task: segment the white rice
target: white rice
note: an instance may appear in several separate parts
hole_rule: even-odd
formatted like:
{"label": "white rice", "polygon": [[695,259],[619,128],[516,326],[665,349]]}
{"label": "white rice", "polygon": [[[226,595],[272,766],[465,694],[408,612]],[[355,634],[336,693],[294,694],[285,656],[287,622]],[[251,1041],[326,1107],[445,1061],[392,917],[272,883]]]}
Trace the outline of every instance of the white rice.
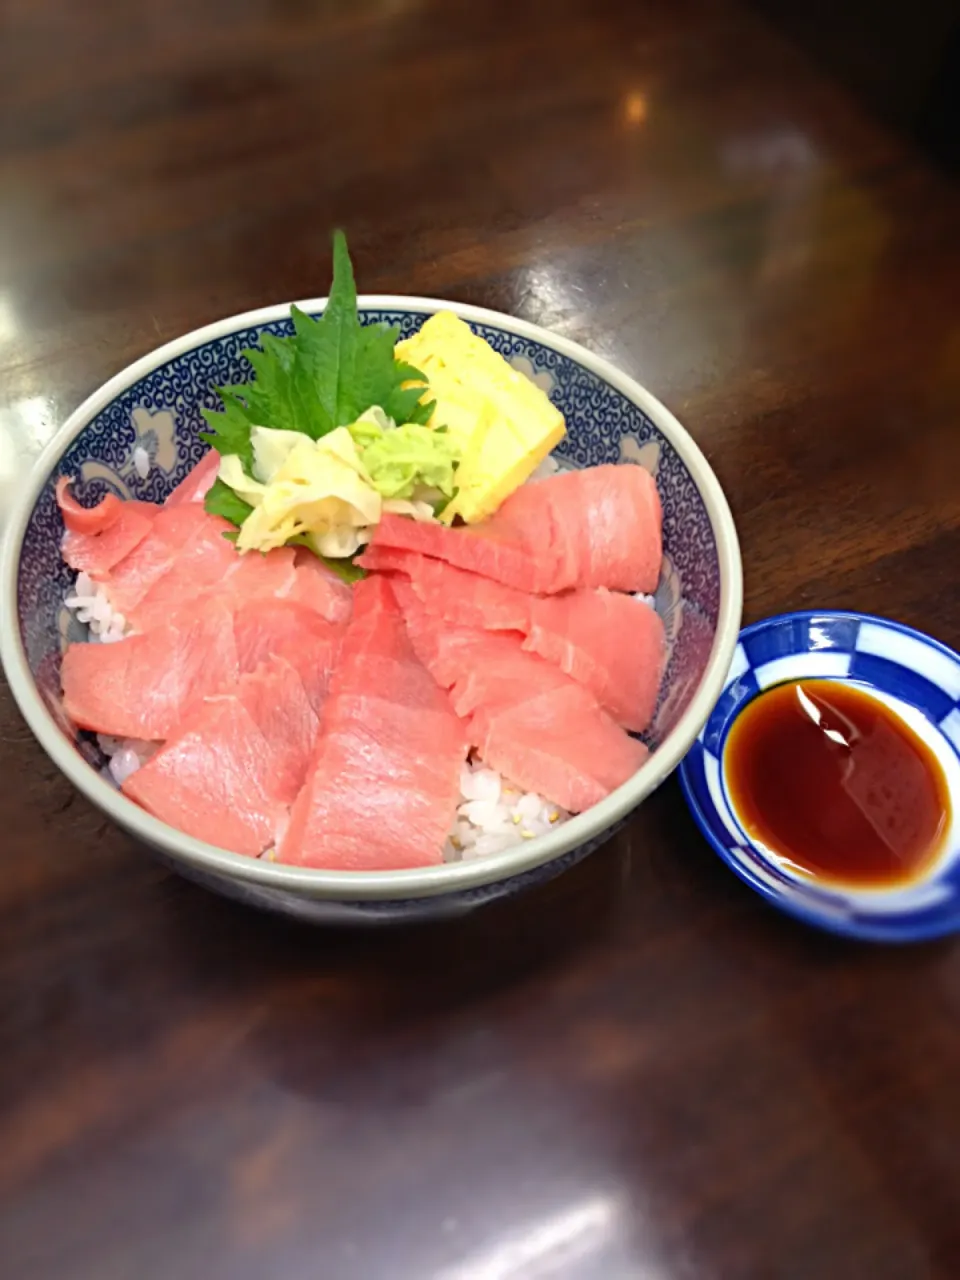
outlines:
{"label": "white rice", "polygon": [[104,772],[107,779],[119,787],[143,765],[159,748],[159,743],[134,739],[121,739],[107,735],[97,734],[97,740],[101,750],[109,761]]}
{"label": "white rice", "polygon": [[545,457],[530,476],[526,483],[533,483],[550,477],[554,475],[561,469],[558,460],[551,454]]}
{"label": "white rice", "polygon": [[[460,777],[461,804],[443,852],[445,862],[463,861],[500,852],[540,836],[571,817],[569,813],[534,793],[527,793],[475,758],[462,766]],[[113,609],[104,590],[81,570],[64,603],[80,623],[87,625],[90,642],[111,643],[122,640],[128,631],[125,615]],[[157,752],[160,743],[97,734],[97,742],[107,761],[102,776],[118,788]],[[536,482],[556,473],[560,466],[551,454],[538,467],[527,482]],[[133,466],[143,480],[149,474],[150,460],[145,448],[134,449]],[[427,518],[426,513],[405,508],[427,504],[395,504],[390,504],[419,519]],[[271,860],[276,856],[271,848],[263,856]]]}
{"label": "white rice", "polygon": [[64,605],[75,614],[78,622],[88,626],[90,640],[105,643],[115,642],[123,638],[127,631],[126,619],[122,613],[113,609],[103,589],[93,582],[86,572],[81,571],[78,575],[72,593],[65,598]]}
{"label": "white rice", "polygon": [[460,777],[461,803],[458,808],[456,820],[444,848],[444,861],[463,861],[502,851],[544,834],[570,817],[569,813],[534,793],[525,793],[496,771],[477,760],[463,765]]}
{"label": "white rice", "polygon": [[146,480],[149,475],[151,467],[151,463],[149,455],[146,449],[142,446],[138,446],[133,450],[132,460],[135,471],[141,480]]}
{"label": "white rice", "polygon": [[[113,609],[104,590],[95,583],[86,572],[81,571],[77,576],[72,592],[65,598],[64,605],[73,612],[78,622],[87,626],[89,643],[112,643],[123,639],[128,632],[125,616],[119,611]],[[161,744],[137,739],[123,739],[98,733],[97,742],[108,762],[102,772],[106,780],[119,787],[153,755]]]}

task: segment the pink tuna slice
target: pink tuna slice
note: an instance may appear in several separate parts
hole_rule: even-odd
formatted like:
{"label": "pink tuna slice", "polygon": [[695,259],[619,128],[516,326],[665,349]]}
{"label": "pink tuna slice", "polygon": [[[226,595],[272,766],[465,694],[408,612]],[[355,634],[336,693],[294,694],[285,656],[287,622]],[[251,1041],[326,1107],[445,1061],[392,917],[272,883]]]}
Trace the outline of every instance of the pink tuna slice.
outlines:
{"label": "pink tuna slice", "polygon": [[217,478],[220,461],[219,452],[210,449],[180,483],[169,494],[164,505],[169,506],[202,503]]}
{"label": "pink tuna slice", "polygon": [[293,548],[277,548],[266,554],[252,553],[237,556],[229,574],[223,581],[219,589],[220,593],[239,604],[266,597],[287,597],[296,583],[295,553]]}
{"label": "pink tuna slice", "polygon": [[416,652],[440,684],[449,691],[454,709],[467,720],[470,742],[486,763],[526,790],[537,793],[568,810],[578,812],[599,801],[632,776],[649,755],[645,745],[625,733],[601,707],[591,693],[553,664],[525,651],[517,633],[492,633],[471,628],[453,627],[429,614],[411,586],[399,579],[394,586]]}
{"label": "pink tuna slice", "polygon": [[58,478],[55,486],[57,503],[62,514],[65,526],[68,531],[80,534],[98,534],[107,530],[119,517],[123,502],[116,495],[109,493],[94,507],[84,507],[68,492],[74,478],[63,475]]}
{"label": "pink tuna slice", "polygon": [[[135,604],[129,604],[125,612],[128,624],[138,631],[144,631],[161,624],[169,617],[172,610],[211,593],[220,593],[225,583],[240,566],[241,559],[232,543],[223,535],[232,531],[232,526],[223,518],[207,514],[197,506],[183,506],[163,509],[164,516],[177,512],[200,511],[205,518],[174,554],[168,567]],[[112,602],[114,596],[111,586],[107,590]]]}
{"label": "pink tuna slice", "polygon": [[237,604],[268,597],[286,598],[304,605],[328,620],[341,623],[349,617],[352,599],[349,587],[329,572],[313,555],[298,548],[278,548],[267,553],[251,552],[241,555],[225,535],[233,532],[231,524],[219,517],[210,515],[196,504],[185,504],[160,510],[155,533],[134,554],[98,579],[115,608],[121,609],[134,630],[145,631],[166,620],[172,609],[213,596]]}
{"label": "pink tuna slice", "polygon": [[124,784],[125,793],[159,819],[193,837],[238,853],[256,857],[274,842],[277,829],[285,823],[289,807],[302,786],[315,745],[319,720],[294,669],[277,657],[241,678],[231,693],[206,699],[169,742]]}
{"label": "pink tuna slice", "polygon": [[528,631],[532,597],[527,593],[440,560],[388,547],[371,547],[358,559],[358,564],[369,571],[404,573],[410,580],[418,597],[424,602],[429,612],[459,625],[490,630]]}
{"label": "pink tuna slice", "polygon": [[627,735],[601,709],[586,689],[571,682],[565,689],[556,689],[512,706],[483,707],[471,719],[471,734],[481,758],[508,778],[572,812],[581,812],[602,800],[631,777],[649,756],[645,745]]}
{"label": "pink tuna slice", "polygon": [[413,653],[389,583],[372,577],[354,587],[354,614],[344,636],[343,655],[331,682],[312,772],[293,807],[290,822],[277,852],[280,860],[288,863],[342,870],[391,870],[439,863],[459,798],[459,772],[467,750],[463,729],[445,695]]}
{"label": "pink tuna slice", "polygon": [[521,633],[509,632],[498,633],[446,624],[426,608],[411,585],[400,579],[394,583],[394,592],[402,608],[410,640],[419,658],[448,692],[457,715],[468,717],[495,697],[497,704],[508,704],[554,688],[565,688],[571,681],[559,668],[523,652]]}
{"label": "pink tuna slice", "polygon": [[208,515],[200,504],[185,504],[158,509],[148,534],[136,547],[105,574],[98,577],[114,607],[130,619],[137,606],[154,586],[171,568],[190,539],[203,534],[214,524],[218,531],[226,526],[219,518]]}
{"label": "pink tuna slice", "polygon": [[386,514],[375,530],[371,546],[419,552],[528,592],[550,594],[576,587],[599,587],[630,592],[651,592],[656,588],[662,556],[661,505],[654,480],[645,469],[632,465],[606,465],[564,473],[515,491],[492,518],[473,526],[456,528]]}
{"label": "pink tuna slice", "polygon": [[66,563],[76,570],[99,576],[107,572],[137,546],[149,533],[154,517],[160,508],[153,504],[136,501],[122,501],[111,493],[94,508],[84,508],[67,492],[71,480],[62,476],[57,483],[57,499],[66,528],[62,546],[62,553]]}
{"label": "pink tuna slice", "polygon": [[658,614],[645,602],[629,595],[600,588],[534,599],[524,648],[554,663],[593,694],[599,703],[623,728],[641,733],[652,720],[664,668],[666,652],[664,626]]}
{"label": "pink tuna slice", "polygon": [[[264,553],[253,551],[241,555],[234,551],[231,543],[224,540],[229,550],[223,557],[223,574],[213,583],[189,573],[180,574],[178,561],[157,585],[175,599],[178,595],[193,599],[217,597],[239,606],[261,600],[273,599],[284,600],[306,610],[330,624],[346,623],[352,607],[352,597],[349,587],[324,568],[314,555],[299,548],[283,547]],[[139,621],[141,616],[139,609],[133,616]]]}
{"label": "pink tuna slice", "polygon": [[233,541],[224,536],[233,531],[228,522],[204,512],[201,507],[185,505],[163,513],[173,515],[178,512],[199,513],[195,527],[185,542],[170,554],[168,563],[138,600],[129,601],[126,582],[114,576],[103,585],[115,606],[114,584],[119,585],[119,599],[127,600],[126,617],[137,630],[146,630],[164,618],[169,609],[189,601],[216,596],[237,603],[269,597],[284,598],[307,607],[330,622],[346,622],[353,605],[349,587],[329,572],[314,555],[299,548],[282,547],[265,554],[255,551],[239,554]]}
{"label": "pink tuna slice", "polygon": [[338,577],[312,552],[304,548],[297,548],[295,561],[296,579],[287,597],[292,600],[307,605],[329,621],[334,622],[346,622],[350,617],[353,605],[353,595],[350,587]]}
{"label": "pink tuna slice", "polygon": [[235,605],[234,628],[240,671],[253,671],[272,657],[281,657],[297,671],[312,705],[319,712],[325,698],[331,674],[337,662],[344,635],[344,627],[329,622],[307,606],[288,599],[263,598]]}
{"label": "pink tuna slice", "polygon": [[660,618],[648,604],[636,597],[600,588],[571,591],[551,596],[535,596],[434,559],[390,548],[373,547],[359,561],[367,569],[405,573],[429,615],[463,627],[523,633],[523,648],[553,662],[594,694],[601,706],[628,730],[641,732],[652,718],[663,670],[665,654],[664,631]]}
{"label": "pink tuna slice", "polygon": [[204,610],[192,614],[182,609],[167,624],[112,644],[80,643],[69,645],[64,655],[61,671],[65,713],[80,727],[115,736],[154,740],[166,739],[204,696],[220,693],[236,682],[239,672],[232,612],[222,603],[210,602]]}

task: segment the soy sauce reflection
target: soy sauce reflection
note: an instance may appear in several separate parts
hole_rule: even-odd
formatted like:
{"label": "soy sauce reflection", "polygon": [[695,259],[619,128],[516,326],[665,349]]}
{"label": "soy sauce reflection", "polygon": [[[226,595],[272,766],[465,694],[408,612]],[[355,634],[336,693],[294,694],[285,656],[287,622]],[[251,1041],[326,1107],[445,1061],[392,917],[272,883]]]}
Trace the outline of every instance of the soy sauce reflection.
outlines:
{"label": "soy sauce reflection", "polygon": [[933,751],[894,711],[858,686],[822,679],[783,683],[761,694],[742,711],[728,737],[724,760],[728,790],[739,819],[750,835],[806,875],[829,882],[871,887],[893,887],[922,876],[936,858],[950,820],[950,799],[943,770]]}

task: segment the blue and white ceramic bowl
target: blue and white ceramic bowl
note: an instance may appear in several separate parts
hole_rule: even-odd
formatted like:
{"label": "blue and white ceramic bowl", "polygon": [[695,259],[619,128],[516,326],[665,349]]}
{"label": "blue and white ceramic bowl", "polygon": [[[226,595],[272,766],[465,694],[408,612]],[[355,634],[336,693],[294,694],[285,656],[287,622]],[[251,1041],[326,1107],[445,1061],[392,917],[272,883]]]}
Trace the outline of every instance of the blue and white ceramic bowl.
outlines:
{"label": "blue and white ceramic bowl", "polygon": [[[288,303],[222,320],[159,348],[114,377],[74,413],[42,456],[9,520],[0,577],[2,657],[9,681],[26,720],[55,763],[90,800],[184,874],[220,892],[266,907],[317,920],[368,922],[456,914],[555,875],[596,849],[674,768],[691,745],[720,693],[735,645],[741,612],[741,567],[735,528],[721,488],[701,452],[675,418],[644,389],[589,351],[530,324],[479,308],[398,295],[360,298],[362,319],[392,323],[407,337],[434,311],[450,307],[549,394],[565,415],[569,433],[561,451],[574,466],[614,462],[645,466],[655,475],[664,506],[665,564],[656,600],[670,639],[670,660],[649,742],[656,751],[638,773],[605,801],[547,835],[501,854],[458,864],[386,873],[325,872],[254,860],[208,846],[157,821],[112,788],[98,773],[103,762],[87,734],[75,741],[60,711],[59,662],[71,623],[61,604],[72,579],[58,552],[63,529],[55,501],[54,480],[62,472],[76,477],[80,500],[93,501],[109,492],[160,502],[199,458],[205,447],[198,438],[201,406],[216,407],[213,386],[245,381],[251,373],[240,352],[266,334],[290,334]],[[146,479],[140,479],[133,456],[145,448],[152,464]],[[323,312],[324,299],[300,303],[308,313]]]}
{"label": "blue and white ceramic bowl", "polygon": [[[766,619],[742,630],[722,693],[680,770],[681,784],[699,827],[726,863],[770,903],[807,922],[841,934],[875,941],[904,942],[937,937],[960,929],[960,657],[944,645],[902,624],[865,614],[842,612],[801,612]],[[819,678],[855,682],[897,712],[935,754],[942,767],[949,791],[952,814],[939,857],[924,876],[901,887],[844,889],[821,886],[790,870],[749,839],[731,803],[724,770],[724,751],[732,726],[745,706],[759,693],[783,681]]]}

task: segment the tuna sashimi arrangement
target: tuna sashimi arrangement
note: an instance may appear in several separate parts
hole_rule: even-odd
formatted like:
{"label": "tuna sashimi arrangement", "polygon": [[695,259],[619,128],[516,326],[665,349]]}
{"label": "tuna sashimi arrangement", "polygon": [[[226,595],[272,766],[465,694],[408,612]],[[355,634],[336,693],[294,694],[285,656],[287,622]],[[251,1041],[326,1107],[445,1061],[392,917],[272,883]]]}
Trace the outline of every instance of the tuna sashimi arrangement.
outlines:
{"label": "tuna sashimi arrangement", "polygon": [[440,311],[403,342],[395,329],[361,324],[346,240],[335,235],[331,292],[319,321],[291,308],[293,335],[246,351],[252,382],[218,389],[222,410],[204,410],[212,448],[161,505],[108,495],[94,508],[78,503],[64,475],[55,490],[64,522],[63,557],[79,576],[66,603],[90,629],[89,641],[68,645],[61,667],[64,712],[78,729],[98,734],[112,781],[143,808],[182,832],[240,854],[330,870],[390,870],[497,852],[597,803],[632,776],[649,753],[639,737],[654,714],[665,660],[664,628],[646,598],[657,586],[662,557],[660,500],[654,480],[642,467],[608,465],[561,473],[550,453],[566,432],[563,417],[545,394],[453,313]]}
{"label": "tuna sashimi arrangement", "polygon": [[629,778],[645,760],[648,748],[634,735],[650,722],[662,674],[665,641],[659,617],[639,594],[654,589],[661,555],[659,502],[651,476],[636,466],[608,466],[563,473],[523,486],[488,520],[467,529],[386,516],[357,564],[368,576],[349,587],[307,549],[287,547],[245,556],[224,536],[223,520],[203,510],[204,487],[217,474],[207,457],[162,506],[107,497],[95,508],[81,508],[63,480],[57,490],[65,525],[63,557],[93,582],[115,611],[101,642],[69,644],[61,665],[65,711],[78,728],[150,745],[139,768],[122,782],[125,794],[170,826],[234,852],[327,869],[392,869],[437,863],[457,849],[449,841],[463,804],[460,777],[468,757],[569,814],[588,808]]}

